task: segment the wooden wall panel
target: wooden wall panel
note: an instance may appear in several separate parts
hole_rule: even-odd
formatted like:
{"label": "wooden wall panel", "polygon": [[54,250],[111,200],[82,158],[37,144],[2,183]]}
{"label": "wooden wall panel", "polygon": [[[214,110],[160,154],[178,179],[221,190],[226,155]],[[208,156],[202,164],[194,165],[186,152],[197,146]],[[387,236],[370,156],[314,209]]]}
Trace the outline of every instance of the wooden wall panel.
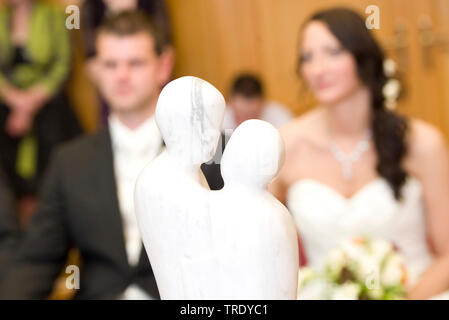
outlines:
{"label": "wooden wall panel", "polygon": [[440,94],[438,103],[440,107],[441,127],[448,138],[449,136],[449,0],[435,0],[436,3],[434,11],[434,15],[436,23],[436,27],[437,45],[436,50],[438,51],[439,57],[437,62],[436,69],[439,74],[437,80],[437,84]]}

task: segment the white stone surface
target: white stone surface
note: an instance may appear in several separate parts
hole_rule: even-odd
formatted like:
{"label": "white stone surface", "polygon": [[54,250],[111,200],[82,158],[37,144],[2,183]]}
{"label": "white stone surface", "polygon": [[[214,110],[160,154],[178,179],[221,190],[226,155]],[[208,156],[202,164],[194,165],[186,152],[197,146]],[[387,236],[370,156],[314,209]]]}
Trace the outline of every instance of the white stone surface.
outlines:
{"label": "white stone surface", "polygon": [[298,266],[298,244],[294,220],[284,205],[267,191],[267,186],[278,173],[284,161],[284,144],[276,128],[267,122],[259,120],[249,120],[242,123],[232,135],[225,149],[221,163],[221,169],[224,182],[224,189],[211,192],[210,202],[214,247],[219,257],[219,267],[217,271],[219,282],[219,299],[296,299]]}
{"label": "white stone surface", "polygon": [[200,165],[213,157],[217,146],[226,103],[220,92],[207,82],[195,77],[183,77],[170,82],[162,91],[156,109],[156,121],[166,144],[166,150],[144,168],[137,182],[135,192],[136,213],[144,244],[151,263],[162,299],[295,299],[297,288],[298,254],[296,231],[293,220],[285,207],[267,192],[266,186],[274,178],[283,162],[283,143],[276,129],[267,123],[259,120],[249,120],[239,127],[229,141],[221,162],[225,187],[219,191],[210,191],[200,170]]}

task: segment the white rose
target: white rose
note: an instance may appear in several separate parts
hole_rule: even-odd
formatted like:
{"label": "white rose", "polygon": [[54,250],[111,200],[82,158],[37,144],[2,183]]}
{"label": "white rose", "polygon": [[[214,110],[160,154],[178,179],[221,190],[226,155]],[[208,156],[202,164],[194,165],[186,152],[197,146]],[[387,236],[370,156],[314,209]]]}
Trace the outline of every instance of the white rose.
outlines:
{"label": "white rose", "polygon": [[404,266],[402,258],[397,254],[392,254],[387,260],[383,269],[381,272],[381,281],[384,286],[394,286],[400,284],[403,276],[404,271],[403,266]]}
{"label": "white rose", "polygon": [[371,251],[371,254],[378,263],[380,265],[385,258],[386,258],[389,253],[393,252],[393,248],[391,244],[387,241],[381,240],[377,240],[372,242],[370,247]]}
{"label": "white rose", "polygon": [[331,295],[331,299],[334,300],[357,300],[359,296],[361,289],[360,285],[350,282],[345,283],[339,286],[334,289]]}
{"label": "white rose", "polygon": [[396,72],[396,65],[395,61],[389,58],[388,58],[384,60],[383,65],[383,69],[386,76],[389,77],[393,76]]}
{"label": "white rose", "polygon": [[382,91],[384,96],[387,100],[396,100],[398,97],[400,92],[401,86],[400,82],[396,79],[391,79],[387,81],[387,82],[384,86]]}
{"label": "white rose", "polygon": [[307,282],[307,284],[299,290],[298,289],[298,293],[297,300],[324,300],[328,298],[332,290],[332,283],[325,279],[314,279],[314,280]]}
{"label": "white rose", "polygon": [[346,262],[346,258],[345,254],[342,249],[337,248],[330,251],[327,257],[326,262],[326,266],[327,270],[331,273],[332,276],[335,276],[339,274],[344,266]]}
{"label": "white rose", "polygon": [[365,282],[370,278],[376,278],[377,282],[379,282],[379,263],[375,257],[369,255],[365,255],[356,261],[356,271],[355,269],[356,276],[360,281]]}
{"label": "white rose", "polygon": [[346,255],[351,259],[356,261],[360,259],[364,256],[365,256],[365,250],[366,252],[363,241],[364,240],[357,238],[353,239],[351,239],[343,242],[341,248],[341,249],[344,253]]}

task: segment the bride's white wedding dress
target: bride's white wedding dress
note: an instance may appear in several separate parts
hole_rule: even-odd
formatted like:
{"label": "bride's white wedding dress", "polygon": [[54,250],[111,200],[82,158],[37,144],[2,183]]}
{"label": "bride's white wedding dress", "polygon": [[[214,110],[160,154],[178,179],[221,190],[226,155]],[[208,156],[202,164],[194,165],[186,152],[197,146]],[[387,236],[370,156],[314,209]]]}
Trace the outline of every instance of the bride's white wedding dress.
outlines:
{"label": "bride's white wedding dress", "polygon": [[338,246],[342,241],[355,236],[368,236],[374,239],[381,238],[392,242],[403,256],[409,275],[410,284],[416,283],[419,277],[431,263],[432,255],[428,248],[426,240],[426,225],[422,194],[422,187],[420,181],[413,177],[409,177],[402,190],[402,201],[396,201],[393,192],[386,180],[379,177],[367,184],[352,196],[347,198],[325,184],[313,179],[301,179],[289,187],[287,198],[287,206],[294,217],[303,245],[309,267],[320,269],[329,250]]}

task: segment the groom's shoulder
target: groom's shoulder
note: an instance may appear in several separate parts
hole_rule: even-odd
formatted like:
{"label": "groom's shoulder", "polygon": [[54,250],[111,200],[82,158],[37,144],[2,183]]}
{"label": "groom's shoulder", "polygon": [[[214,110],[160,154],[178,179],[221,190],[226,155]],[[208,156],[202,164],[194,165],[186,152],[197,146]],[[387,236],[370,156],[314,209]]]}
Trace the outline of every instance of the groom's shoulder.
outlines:
{"label": "groom's shoulder", "polygon": [[90,166],[93,160],[101,156],[104,156],[108,146],[105,144],[110,144],[108,133],[102,129],[94,133],[85,134],[71,140],[58,146],[52,156],[52,160],[57,163],[62,168],[74,169],[80,167]]}

